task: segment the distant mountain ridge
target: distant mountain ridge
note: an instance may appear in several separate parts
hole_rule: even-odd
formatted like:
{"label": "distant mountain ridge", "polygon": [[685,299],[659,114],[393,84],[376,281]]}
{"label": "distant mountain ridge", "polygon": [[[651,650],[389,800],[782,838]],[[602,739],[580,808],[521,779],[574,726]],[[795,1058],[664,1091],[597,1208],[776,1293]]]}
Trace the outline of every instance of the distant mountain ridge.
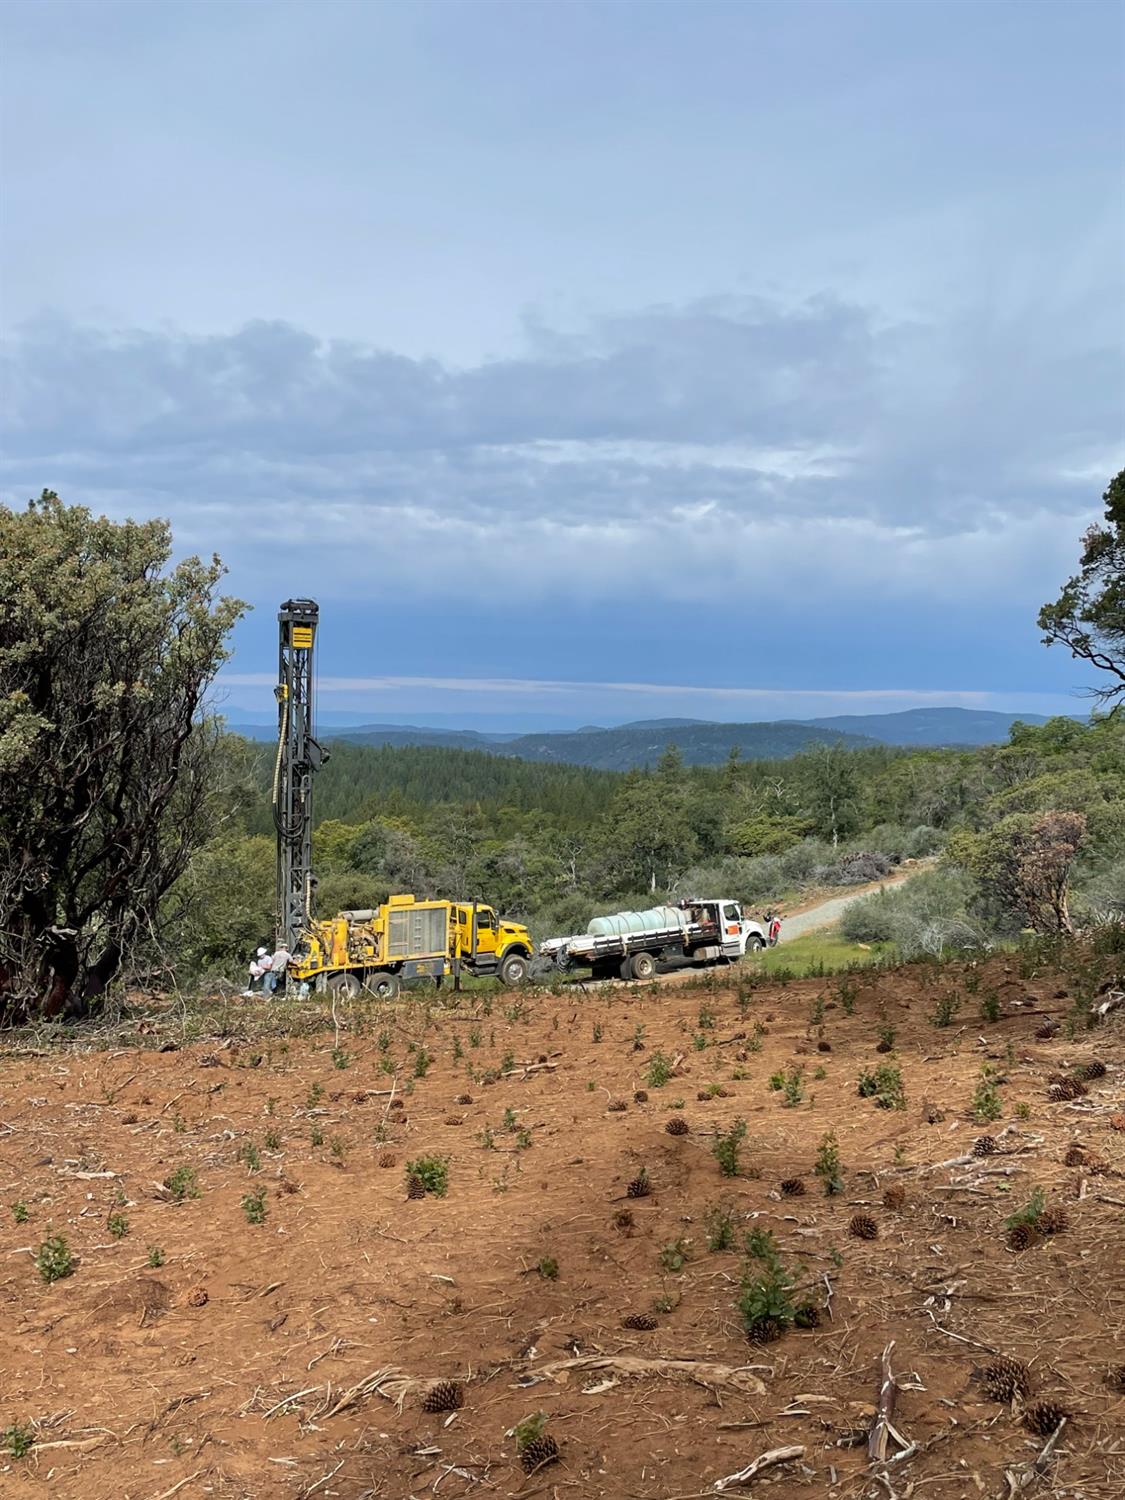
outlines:
{"label": "distant mountain ridge", "polygon": [[[967,747],[1006,742],[1012,723],[1044,724],[1048,716],[1033,714],[1011,714],[954,707],[932,707],[885,714],[831,716],[817,719],[731,723],[675,718],[636,721],[612,728],[589,727],[577,730],[524,734],[505,734],[393,724],[361,725],[353,728],[322,726],[321,737],[359,744],[400,746],[425,745],[477,750],[539,762],[566,763],[619,771],[654,763],[669,744],[675,744],[688,765],[720,765],[736,746],[744,759],[786,758],[819,742],[857,748],[879,744],[906,747]],[[232,730],[260,740],[274,737],[266,725],[235,725]]]}

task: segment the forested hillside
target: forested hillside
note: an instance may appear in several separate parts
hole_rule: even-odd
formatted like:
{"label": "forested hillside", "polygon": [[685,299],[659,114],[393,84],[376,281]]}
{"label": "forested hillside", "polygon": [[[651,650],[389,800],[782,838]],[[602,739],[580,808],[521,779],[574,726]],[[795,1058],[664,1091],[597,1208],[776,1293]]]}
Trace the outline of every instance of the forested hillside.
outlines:
{"label": "forested hillside", "polygon": [[[744,761],[734,752],[722,768],[687,767],[673,745],[651,770],[618,775],[579,767],[542,765],[476,752],[429,747],[373,748],[337,743],[315,786],[318,821],[314,844],[321,912],[377,903],[393,891],[483,899],[530,923],[538,936],[582,927],[594,911],[705,890],[726,892],[753,904],[779,900],[813,883],[832,885],[877,878],[900,860],[946,850],[939,874],[921,877],[895,902],[925,906],[930,932],[974,939],[1037,920],[991,878],[1016,844],[1035,836],[1045,815],[1075,815],[1073,863],[1077,909],[1125,910],[1125,722],[1053,720],[1043,726],[1017,725],[1008,744],[972,750],[903,751],[881,746],[852,750],[826,744],[781,760]],[[184,927],[184,956],[194,970],[228,963],[271,929],[274,845],[267,797],[272,760],[262,747],[231,740],[231,754],[250,766],[251,788],[237,824],[198,853],[188,880],[195,892]]]}

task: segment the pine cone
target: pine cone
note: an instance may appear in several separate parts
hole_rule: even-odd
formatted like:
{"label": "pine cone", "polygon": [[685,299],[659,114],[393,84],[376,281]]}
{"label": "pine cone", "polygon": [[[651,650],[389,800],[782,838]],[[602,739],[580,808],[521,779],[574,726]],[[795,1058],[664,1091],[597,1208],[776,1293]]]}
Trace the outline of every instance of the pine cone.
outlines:
{"label": "pine cone", "polygon": [[783,1196],[792,1197],[802,1196],[806,1192],[804,1181],[798,1177],[781,1180],[780,1191]]}
{"label": "pine cone", "polygon": [[689,1126],[687,1121],[680,1115],[675,1115],[666,1122],[665,1129],[669,1135],[678,1136],[686,1135],[689,1131]]}
{"label": "pine cone", "polygon": [[1042,1438],[1049,1437],[1056,1429],[1061,1421],[1071,1414],[1057,1402],[1045,1401],[1029,1406],[1023,1414],[1023,1424],[1035,1435]]}
{"label": "pine cone", "polygon": [[392,1111],[400,1110],[404,1109],[404,1101],[400,1099],[395,1099],[389,1102],[388,1109]]}
{"label": "pine cone", "polygon": [[1088,1091],[1084,1084],[1078,1079],[1063,1077],[1052,1083],[1048,1089],[1047,1094],[1048,1099],[1054,1102],[1072,1101],[1087,1095]]}
{"label": "pine cone", "polygon": [[1069,1218],[1064,1209],[1055,1207],[1047,1209],[1040,1213],[1036,1221],[1036,1228],[1040,1233],[1049,1236],[1065,1232],[1069,1227]]}
{"label": "pine cone", "polygon": [[1036,1228],[1032,1224],[1025,1222],[1019,1222],[1008,1229],[1006,1240],[1008,1247],[1014,1251],[1020,1252],[1029,1248],[1035,1243],[1038,1237]]}
{"label": "pine cone", "polygon": [[463,1117],[456,1115],[450,1115],[445,1117],[444,1122],[445,1126],[459,1126],[463,1124]]}
{"label": "pine cone", "polygon": [[1026,1365],[1015,1359],[1003,1357],[984,1368],[981,1374],[981,1383],[985,1394],[989,1399],[1001,1402],[1010,1402],[1017,1396],[1026,1397],[1031,1389],[1030,1373]]}
{"label": "pine cone", "polygon": [[461,1106],[471,1105],[473,1102],[472,1094],[464,1093],[456,1096],[455,1103]]}
{"label": "pine cone", "polygon": [[886,1054],[892,1052],[893,1044],[885,1040],[880,1040],[876,1045],[875,1049],[877,1053]]}
{"label": "pine cone", "polygon": [[627,1105],[625,1101],[616,1099],[610,1101],[607,1107],[607,1112],[613,1112],[615,1113],[627,1111]]}
{"label": "pine cone", "polygon": [[1037,1028],[1035,1032],[1035,1037],[1040,1040],[1047,1040],[1051,1039],[1057,1035],[1059,1028],[1057,1023],[1053,1021],[1046,1021]]}
{"label": "pine cone", "polygon": [[209,1300],[209,1296],[207,1290],[201,1286],[196,1286],[189,1291],[186,1298],[187,1306],[194,1308],[201,1308],[207,1304]]}
{"label": "pine cone", "polygon": [[464,1392],[461,1384],[451,1380],[441,1380],[429,1387],[422,1400],[422,1411],[429,1413],[438,1413],[451,1412],[462,1407],[464,1403]]}
{"label": "pine cone", "polygon": [[901,1184],[890,1184],[883,1193],[883,1206],[892,1211],[901,1209],[906,1203],[906,1190]]}
{"label": "pine cone", "polygon": [[778,1341],[784,1332],[783,1324],[776,1317],[765,1317],[757,1320],[748,1327],[747,1332],[748,1341],[755,1344],[766,1344]]}
{"label": "pine cone", "polygon": [[383,1151],[378,1154],[377,1163],[380,1168],[389,1168],[394,1167],[397,1163],[397,1157],[393,1151]]}
{"label": "pine cone", "polygon": [[812,1301],[799,1304],[796,1309],[794,1317],[795,1326],[802,1329],[812,1329],[818,1327],[820,1323],[820,1308]]}
{"label": "pine cone", "polygon": [[622,1320],[622,1327],[636,1331],[652,1331],[658,1327],[658,1320],[653,1315],[646,1313],[635,1313],[625,1316]]}
{"label": "pine cone", "polygon": [[554,1437],[544,1434],[531,1440],[520,1450],[519,1459],[525,1473],[529,1474],[558,1460],[560,1451]]}
{"label": "pine cone", "polygon": [[1120,1132],[1125,1132],[1125,1112],[1121,1113],[1117,1113],[1110,1117],[1109,1124],[1111,1129]]}
{"label": "pine cone", "polygon": [[1100,1059],[1094,1059],[1078,1066],[1075,1070],[1075,1077],[1080,1080],[1091,1081],[1104,1077],[1107,1071],[1106,1066]]}
{"label": "pine cone", "polygon": [[830,1053],[832,1050],[832,1045],[826,1040],[822,1039],[817,1042],[817,1050],[824,1053]]}
{"label": "pine cone", "polygon": [[407,1189],[407,1200],[418,1200],[424,1198],[426,1194],[425,1186],[421,1178],[411,1174],[408,1180]]}
{"label": "pine cone", "polygon": [[1068,1147],[1064,1157],[1064,1164],[1068,1166],[1078,1166],[1087,1165],[1089,1152],[1083,1146],[1077,1143],[1073,1143]]}
{"label": "pine cone", "polygon": [[631,1211],[627,1208],[622,1208],[617,1211],[613,1217],[614,1226],[620,1230],[625,1231],[631,1229],[634,1224],[634,1217]]}
{"label": "pine cone", "polygon": [[648,1101],[648,1095],[646,1090],[639,1089],[635,1091],[633,1098],[636,1103],[644,1103]]}
{"label": "pine cone", "polygon": [[651,1193],[651,1184],[646,1171],[643,1170],[627,1184],[626,1193],[629,1198],[636,1199],[646,1197]]}
{"label": "pine cone", "polygon": [[975,1157],[984,1157],[995,1153],[998,1148],[995,1138],[988,1135],[983,1135],[974,1142],[971,1154]]}
{"label": "pine cone", "polygon": [[1105,1375],[1106,1384],[1112,1389],[1125,1395],[1125,1364],[1119,1364],[1108,1368]]}
{"label": "pine cone", "polygon": [[848,1233],[853,1237],[865,1240],[875,1240],[878,1236],[878,1226],[876,1220],[868,1214],[859,1213],[853,1216],[848,1225]]}

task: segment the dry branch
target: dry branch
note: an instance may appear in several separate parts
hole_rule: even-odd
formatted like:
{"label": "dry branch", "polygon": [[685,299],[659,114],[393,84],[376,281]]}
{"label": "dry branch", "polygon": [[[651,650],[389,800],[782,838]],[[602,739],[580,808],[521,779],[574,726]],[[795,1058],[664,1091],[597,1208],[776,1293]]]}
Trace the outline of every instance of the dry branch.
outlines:
{"label": "dry branch", "polygon": [[1053,1455],[1053,1451],[1067,1422],[1064,1416],[1036,1458],[1018,1474],[1010,1470],[1004,1471],[1008,1486],[1007,1494],[1002,1500],[1013,1500],[1019,1493],[1028,1488],[1044,1474]]}
{"label": "dry branch", "polygon": [[650,1359],[628,1356],[584,1356],[545,1364],[527,1372],[521,1383],[529,1384],[548,1379],[565,1381],[571,1373],[583,1371],[606,1371],[625,1377],[685,1378],[706,1388],[735,1390],[745,1394],[764,1395],[767,1387],[751,1372],[750,1367],[734,1367],[702,1360]]}
{"label": "dry branch", "polygon": [[891,1355],[895,1345],[893,1339],[883,1350],[880,1363],[880,1372],[875,1419],[868,1438],[868,1456],[870,1461],[882,1463],[887,1462],[887,1446],[897,1394],[897,1387],[891,1365]]}
{"label": "dry branch", "polygon": [[743,1485],[751,1483],[762,1471],[780,1464],[801,1459],[805,1453],[805,1447],[797,1445],[778,1448],[764,1452],[743,1469],[716,1481],[713,1487],[715,1491],[720,1492],[733,1485]]}

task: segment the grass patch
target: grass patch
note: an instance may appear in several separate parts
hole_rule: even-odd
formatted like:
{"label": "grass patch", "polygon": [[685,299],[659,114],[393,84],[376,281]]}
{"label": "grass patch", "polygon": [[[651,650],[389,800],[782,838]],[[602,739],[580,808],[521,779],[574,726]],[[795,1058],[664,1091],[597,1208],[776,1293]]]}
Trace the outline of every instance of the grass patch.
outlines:
{"label": "grass patch", "polygon": [[763,950],[752,960],[756,969],[766,974],[787,970],[792,977],[819,976],[878,963],[891,952],[891,944],[860,945],[844,938],[835,926],[823,928],[786,941],[783,922],[781,941],[776,948]]}

